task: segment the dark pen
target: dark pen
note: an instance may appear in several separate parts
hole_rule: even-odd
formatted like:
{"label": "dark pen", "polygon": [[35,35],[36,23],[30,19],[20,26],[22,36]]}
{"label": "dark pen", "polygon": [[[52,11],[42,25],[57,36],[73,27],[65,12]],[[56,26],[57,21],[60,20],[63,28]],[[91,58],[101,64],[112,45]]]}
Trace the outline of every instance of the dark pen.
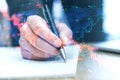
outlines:
{"label": "dark pen", "polygon": [[[45,11],[44,17],[45,15],[46,20],[50,26],[52,31],[56,36],[60,37],[59,34],[58,30],[54,21],[51,15],[48,7],[46,3],[44,7],[45,8],[44,13]],[[66,62],[66,55],[65,51],[64,46],[62,46],[59,48],[59,52],[64,61]]]}

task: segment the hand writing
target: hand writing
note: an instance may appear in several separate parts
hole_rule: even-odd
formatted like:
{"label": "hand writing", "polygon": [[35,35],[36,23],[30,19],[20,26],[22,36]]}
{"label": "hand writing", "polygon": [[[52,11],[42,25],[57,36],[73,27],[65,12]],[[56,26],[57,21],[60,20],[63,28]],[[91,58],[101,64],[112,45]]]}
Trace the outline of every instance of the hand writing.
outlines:
{"label": "hand writing", "polygon": [[60,38],[59,38],[51,31],[49,26],[44,19],[39,16],[35,15],[28,17],[27,21],[26,22],[20,29],[20,38],[19,42],[21,49],[21,53],[23,57],[23,58],[28,59],[32,59],[37,60],[49,58],[54,56],[58,55],[58,50],[57,48],[61,47],[63,45],[68,45],[72,43],[73,43],[72,35],[72,31],[68,28],[66,24],[62,23],[56,23],[58,30],[60,34]]}

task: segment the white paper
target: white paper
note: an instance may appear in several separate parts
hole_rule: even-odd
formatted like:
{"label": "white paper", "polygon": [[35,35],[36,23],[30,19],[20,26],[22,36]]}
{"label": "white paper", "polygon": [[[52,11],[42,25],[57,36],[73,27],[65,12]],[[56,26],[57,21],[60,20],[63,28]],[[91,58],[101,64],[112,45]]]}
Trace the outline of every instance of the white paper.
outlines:
{"label": "white paper", "polygon": [[60,56],[57,60],[45,61],[40,61],[26,60],[22,58],[20,52],[20,48],[9,48],[1,47],[0,50],[0,79],[3,78],[17,78],[34,77],[40,77],[44,78],[55,77],[61,77],[65,76],[70,77],[74,77],[76,73],[77,63],[77,62],[79,51],[78,47],[74,46],[68,46],[70,47],[65,47],[66,53],[67,53],[66,58],[66,62],[65,64],[63,60]]}

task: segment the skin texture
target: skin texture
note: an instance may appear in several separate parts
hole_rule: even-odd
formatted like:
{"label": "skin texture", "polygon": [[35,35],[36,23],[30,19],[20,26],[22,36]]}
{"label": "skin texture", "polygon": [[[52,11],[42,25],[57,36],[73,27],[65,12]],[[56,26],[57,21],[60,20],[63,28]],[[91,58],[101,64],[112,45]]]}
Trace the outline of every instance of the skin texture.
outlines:
{"label": "skin texture", "polygon": [[72,31],[68,28],[66,24],[62,23],[56,23],[59,33],[60,37],[59,39],[55,34],[51,32],[49,24],[48,26],[46,22],[43,18],[39,17],[41,16],[34,15],[29,17],[28,18],[26,22],[20,29],[20,36],[19,45],[20,43],[22,57],[26,59],[41,60],[41,59],[44,60],[44,59],[52,57],[58,55],[58,49],[56,49],[64,45],[68,45],[74,42],[72,38]]}

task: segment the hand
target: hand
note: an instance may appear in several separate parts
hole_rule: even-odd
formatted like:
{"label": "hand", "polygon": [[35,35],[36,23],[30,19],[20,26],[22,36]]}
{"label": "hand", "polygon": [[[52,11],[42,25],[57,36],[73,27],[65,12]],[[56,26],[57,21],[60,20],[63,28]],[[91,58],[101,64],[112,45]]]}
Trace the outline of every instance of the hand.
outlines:
{"label": "hand", "polygon": [[20,29],[20,36],[21,34],[19,42],[21,49],[21,53],[23,58],[28,59],[39,60],[48,58],[58,55],[58,50],[57,48],[61,47],[63,45],[68,45],[72,43],[73,43],[72,35],[72,31],[65,25],[67,24],[62,23],[58,23],[56,24],[59,32],[60,34],[60,38],[59,38],[53,33],[51,31],[49,28],[49,27],[44,19],[39,16],[35,15],[28,17],[27,21],[26,22]]}

